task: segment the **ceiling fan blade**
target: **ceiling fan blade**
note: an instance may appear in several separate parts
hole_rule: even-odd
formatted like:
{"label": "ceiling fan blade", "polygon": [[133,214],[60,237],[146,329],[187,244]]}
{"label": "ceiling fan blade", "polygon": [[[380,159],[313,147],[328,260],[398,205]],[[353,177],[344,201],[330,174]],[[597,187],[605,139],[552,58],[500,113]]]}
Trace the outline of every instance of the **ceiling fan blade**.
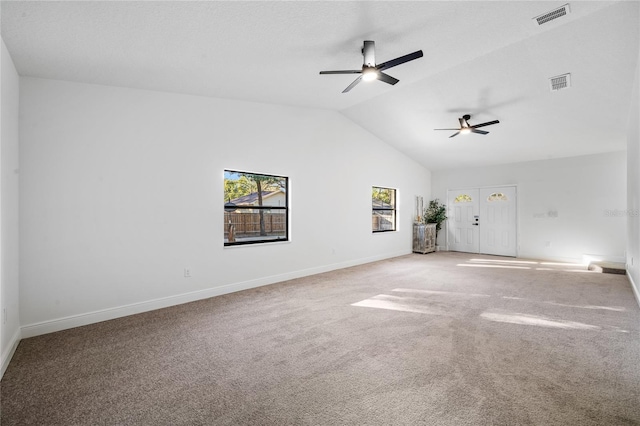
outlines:
{"label": "ceiling fan blade", "polygon": [[455,133],[448,138],[451,138],[456,136],[461,133],[459,131]]}
{"label": "ceiling fan blade", "polygon": [[338,70],[336,71],[320,71],[321,76],[322,75],[327,74],[353,74],[360,73],[363,71],[361,70]]}
{"label": "ceiling fan blade", "polygon": [[362,74],[355,79],[348,87],[344,89],[342,93],[345,93],[349,91],[359,83],[362,79]]}
{"label": "ceiling fan blade", "polygon": [[382,81],[389,84],[394,85],[399,82],[399,80],[389,75],[382,72],[378,72],[378,80]]}
{"label": "ceiling fan blade", "polygon": [[366,40],[365,39],[364,44],[362,51],[364,59],[363,63],[365,66],[374,67],[376,66],[375,61],[375,42]]}
{"label": "ceiling fan blade", "polygon": [[433,129],[436,130],[445,130],[449,131],[453,130],[458,131],[461,129],[455,128],[445,128],[443,129]]}
{"label": "ceiling fan blade", "polygon": [[417,59],[423,56],[422,50],[417,51],[383,63],[376,66],[376,68],[380,71],[391,68],[409,61]]}
{"label": "ceiling fan blade", "polygon": [[497,124],[499,123],[499,120],[495,120],[493,121],[487,122],[471,126],[469,126],[473,129],[490,125]]}
{"label": "ceiling fan blade", "polygon": [[489,133],[488,131],[476,130],[478,129],[472,128],[471,131],[473,133],[481,134],[485,135]]}

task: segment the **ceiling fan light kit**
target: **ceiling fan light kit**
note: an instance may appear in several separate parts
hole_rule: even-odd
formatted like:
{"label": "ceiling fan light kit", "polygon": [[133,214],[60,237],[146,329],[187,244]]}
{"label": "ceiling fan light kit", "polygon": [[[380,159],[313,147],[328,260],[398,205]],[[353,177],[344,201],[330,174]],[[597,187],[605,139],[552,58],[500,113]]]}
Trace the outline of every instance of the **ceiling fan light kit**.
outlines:
{"label": "ceiling fan light kit", "polygon": [[378,80],[394,86],[399,80],[383,72],[382,71],[419,58],[423,56],[422,50],[417,51],[376,65],[375,58],[375,41],[365,40],[363,44],[362,52],[363,58],[363,65],[361,70],[348,70],[326,71],[320,71],[320,75],[335,74],[361,74],[351,84],[344,89],[342,93],[348,92],[361,81],[369,81]]}
{"label": "ceiling fan light kit", "polygon": [[460,128],[433,129],[436,130],[440,130],[457,131],[448,138],[456,137],[459,134],[463,134],[463,135],[471,133],[485,135],[489,133],[488,131],[478,130],[479,127],[490,126],[488,125],[498,124],[500,120],[495,120],[474,125],[469,125],[468,120],[472,117],[468,114],[467,114],[457,120],[459,120]]}
{"label": "ceiling fan light kit", "polygon": [[365,69],[363,69],[362,76],[363,81],[367,81],[365,82],[372,81],[378,79],[378,73],[375,67],[365,67]]}

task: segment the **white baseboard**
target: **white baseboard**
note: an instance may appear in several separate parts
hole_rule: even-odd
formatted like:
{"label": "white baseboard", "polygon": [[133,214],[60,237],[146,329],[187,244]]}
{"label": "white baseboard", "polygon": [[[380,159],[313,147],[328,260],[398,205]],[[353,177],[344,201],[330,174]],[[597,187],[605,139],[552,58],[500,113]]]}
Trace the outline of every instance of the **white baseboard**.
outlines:
{"label": "white baseboard", "polygon": [[626,274],[631,284],[632,290],[636,299],[636,301],[640,307],[640,290],[634,281],[631,275],[629,270],[627,268],[627,274]]}
{"label": "white baseboard", "polygon": [[311,268],[252,280],[225,285],[218,287],[161,298],[90,312],[60,318],[27,325],[21,327],[21,338],[27,338],[122,317],[177,305],[267,285],[288,280],[330,271],[386,259],[411,254],[410,250],[401,252],[358,259]]}
{"label": "white baseboard", "polygon": [[21,329],[17,329],[12,337],[8,346],[2,354],[1,356],[0,373],[0,378],[1,380],[14,354],[21,339]]}

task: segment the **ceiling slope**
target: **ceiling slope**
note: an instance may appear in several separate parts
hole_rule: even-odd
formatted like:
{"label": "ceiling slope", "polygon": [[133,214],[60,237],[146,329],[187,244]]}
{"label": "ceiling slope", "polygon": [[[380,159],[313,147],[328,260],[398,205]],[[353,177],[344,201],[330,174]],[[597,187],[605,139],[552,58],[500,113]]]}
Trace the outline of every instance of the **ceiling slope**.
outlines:
{"label": "ceiling slope", "polygon": [[[571,14],[538,27],[531,19],[565,3],[559,2],[516,1],[376,2],[191,2],[117,1],[63,2],[1,1],[2,35],[20,75],[37,77],[342,111],[347,117],[432,170],[577,155],[624,149],[624,130],[638,51],[638,2],[572,2]],[[376,82],[361,84],[346,94],[341,93],[353,76],[318,76],[322,69],[358,69],[362,64],[362,40],[376,40],[376,58],[379,63],[416,50],[424,50],[424,57],[393,69],[400,82],[394,86]],[[499,118],[501,124],[491,127],[489,136],[471,135],[449,139],[447,132],[433,132],[434,128],[455,127],[458,117],[469,112],[472,124]],[[565,91],[550,93],[547,78],[570,72],[573,86]]]}

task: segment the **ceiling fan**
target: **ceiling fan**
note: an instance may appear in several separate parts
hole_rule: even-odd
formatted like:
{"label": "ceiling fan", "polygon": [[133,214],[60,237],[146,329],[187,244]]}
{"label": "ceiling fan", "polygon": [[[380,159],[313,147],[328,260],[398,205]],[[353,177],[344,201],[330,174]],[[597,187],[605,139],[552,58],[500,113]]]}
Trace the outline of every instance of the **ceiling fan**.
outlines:
{"label": "ceiling fan", "polygon": [[375,42],[371,41],[365,40],[363,45],[362,52],[364,58],[363,65],[361,70],[320,71],[320,75],[327,74],[360,74],[342,93],[348,92],[362,80],[366,81],[379,80],[394,86],[399,80],[383,72],[382,71],[415,59],[417,59],[423,56],[422,50],[417,51],[377,65],[375,62]]}
{"label": "ceiling fan", "polygon": [[456,130],[457,132],[451,135],[450,138],[462,134],[475,133],[485,135],[489,133],[488,131],[478,130],[478,128],[499,123],[499,120],[496,120],[474,125],[469,125],[468,121],[471,117],[468,113],[461,118],[458,119],[460,124],[460,128],[435,129],[433,130]]}

